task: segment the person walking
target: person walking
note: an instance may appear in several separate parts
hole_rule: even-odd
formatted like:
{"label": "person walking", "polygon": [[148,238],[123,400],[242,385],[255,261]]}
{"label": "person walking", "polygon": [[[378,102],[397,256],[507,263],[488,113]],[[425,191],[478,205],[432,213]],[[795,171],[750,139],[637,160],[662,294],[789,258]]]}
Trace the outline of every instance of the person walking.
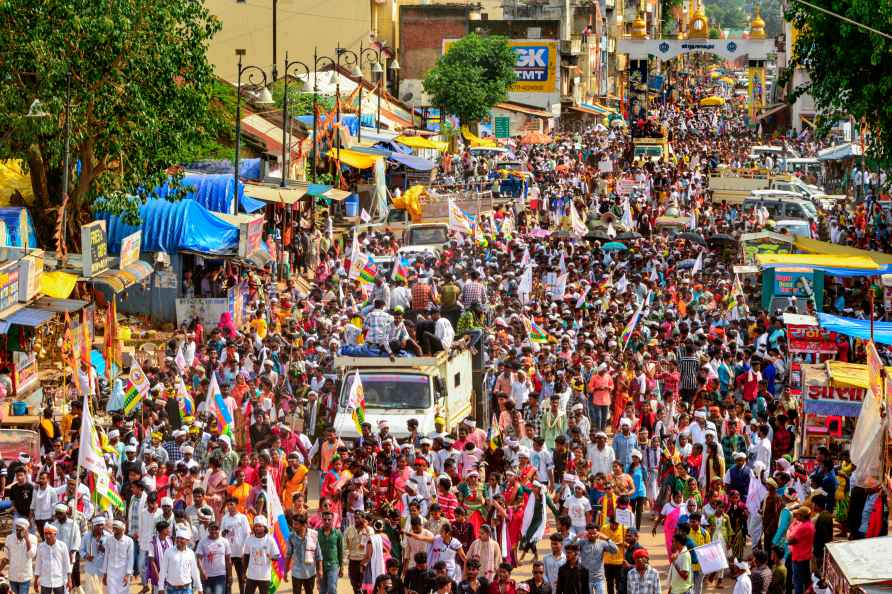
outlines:
{"label": "person walking", "polygon": [[319,548],[322,559],[322,566],[321,581],[319,587],[319,594],[337,594],[337,581],[343,574],[344,548],[343,537],[339,529],[334,527],[334,516],[332,511],[323,511],[322,516],[322,526],[318,533]]}
{"label": "person walking", "polygon": [[125,526],[124,521],[116,520],[113,524],[113,534],[111,538],[106,538],[105,547],[105,560],[103,584],[108,590],[109,594],[129,594],[129,580],[134,573],[135,555],[135,541],[129,536],[124,534]]}
{"label": "person walking", "polygon": [[35,590],[41,594],[65,594],[66,588],[70,590],[72,586],[71,576],[72,568],[70,553],[65,543],[57,539],[58,528],[52,524],[45,524],[44,529],[44,541],[37,546],[34,570]]}
{"label": "person walking", "polygon": [[17,518],[14,522],[14,531],[5,538],[5,547],[6,559],[0,561],[0,570],[8,566],[7,576],[10,582],[10,591],[14,594],[28,594],[31,582],[34,578],[34,565],[38,544],[37,537],[29,533],[30,522],[25,518]]}
{"label": "person walking", "polygon": [[245,594],[266,594],[269,590],[271,580],[272,562],[277,561],[279,557],[278,547],[273,539],[268,533],[268,526],[267,517],[258,514],[253,521],[253,533],[246,539],[243,551],[243,557],[246,568],[246,581]]}
{"label": "person walking", "polygon": [[294,517],[294,525],[287,544],[287,556],[286,571],[291,573],[293,594],[301,594],[302,590],[306,594],[314,594],[315,576],[323,576],[323,558],[319,545],[318,534],[316,530],[308,528],[306,515],[300,514]]}
{"label": "person walking", "polygon": [[633,554],[634,566],[629,572],[627,578],[627,594],[661,594],[661,589],[659,573],[649,563],[649,552],[644,548],[638,548]]}
{"label": "person walking", "polygon": [[197,559],[193,550],[188,547],[191,536],[189,531],[181,528],[176,530],[175,546],[167,549],[161,559],[159,571],[159,582],[161,589],[158,594],[191,594],[204,591]]}
{"label": "person walking", "polygon": [[92,519],[91,530],[85,533],[81,543],[80,556],[84,563],[82,584],[86,594],[103,594],[102,578],[105,574],[106,540],[111,537],[105,531],[106,520],[105,516],[97,516]]}
{"label": "person walking", "polygon": [[589,574],[588,570],[581,564],[579,558],[580,548],[579,544],[573,542],[566,545],[565,550],[566,562],[559,567],[557,580],[555,590],[555,594],[591,594]]}

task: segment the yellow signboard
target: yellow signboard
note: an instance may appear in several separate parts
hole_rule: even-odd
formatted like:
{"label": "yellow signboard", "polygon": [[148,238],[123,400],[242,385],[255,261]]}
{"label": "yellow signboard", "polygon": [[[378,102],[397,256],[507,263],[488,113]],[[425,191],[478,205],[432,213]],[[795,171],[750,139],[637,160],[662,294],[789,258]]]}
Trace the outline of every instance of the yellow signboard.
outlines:
{"label": "yellow signboard", "polygon": [[[515,71],[518,81],[511,87],[510,92],[531,93],[558,93],[558,77],[559,55],[558,41],[552,40],[516,39],[507,41],[509,45],[516,53]],[[447,52],[450,46],[458,40],[454,39],[445,39],[443,43],[443,54]]]}

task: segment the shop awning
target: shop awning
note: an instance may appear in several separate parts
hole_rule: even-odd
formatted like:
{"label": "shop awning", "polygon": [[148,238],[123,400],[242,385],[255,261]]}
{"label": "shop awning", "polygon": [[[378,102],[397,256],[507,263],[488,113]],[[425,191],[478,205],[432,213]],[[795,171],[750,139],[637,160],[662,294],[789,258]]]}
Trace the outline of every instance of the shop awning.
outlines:
{"label": "shop awning", "polygon": [[330,188],[320,195],[322,197],[330,200],[337,201],[342,201],[351,195],[352,193],[348,191],[343,190],[336,188]]}
{"label": "shop awning", "polygon": [[59,313],[73,313],[79,311],[88,305],[88,302],[75,299],[53,299],[46,297],[41,297],[32,304],[34,308],[42,309]]}
{"label": "shop awning", "polygon": [[[821,327],[834,332],[848,336],[865,340],[869,340],[871,336],[870,327],[870,321],[853,318],[838,316],[820,312],[816,314]],[[873,340],[877,343],[892,345],[892,322],[883,322],[875,321],[873,325]]]}
{"label": "shop awning", "polygon": [[866,584],[876,584],[892,580],[892,536],[879,537],[848,541],[830,542],[825,545],[826,551],[839,568],[849,587],[853,590]]}
{"label": "shop awning", "polygon": [[4,321],[11,325],[16,325],[30,327],[38,327],[55,317],[56,312],[44,309],[40,309],[32,307],[26,307],[13,313],[8,317],[4,318]]}
{"label": "shop awning", "polygon": [[[857,387],[867,389],[869,385],[868,376],[868,369],[866,364],[847,363],[836,360],[830,360],[826,362],[828,366],[830,378],[835,384],[846,386]],[[892,367],[885,367],[887,374],[892,374]]]}
{"label": "shop awning", "polygon": [[412,169],[420,171],[430,171],[435,167],[435,163],[428,159],[413,155],[407,155],[395,152],[393,152],[389,158]]}
{"label": "shop awning", "polygon": [[618,113],[616,111],[610,108],[600,104],[596,103],[592,104],[583,102],[579,105],[584,108],[590,111],[594,112],[598,115],[603,116],[615,115]]}
{"label": "shop awning", "polygon": [[313,197],[319,197],[332,188],[332,185],[311,183],[308,187],[307,194]]}
{"label": "shop awning", "polygon": [[537,117],[548,119],[556,117],[553,113],[527,105],[510,102],[503,102],[495,104],[494,108]]}
{"label": "shop awning", "polygon": [[419,149],[445,150],[444,146],[446,143],[439,142],[420,136],[399,136],[393,141],[409,147]]}
{"label": "shop awning", "polygon": [[844,159],[854,157],[859,157],[863,155],[863,149],[861,145],[857,143],[844,143],[824,149],[818,151],[817,155],[817,159],[823,161]]}
{"label": "shop awning", "polygon": [[886,264],[892,264],[892,254],[875,251],[861,249],[849,246],[836,244],[808,238],[797,236],[794,241],[795,247],[801,251],[811,253],[844,256],[856,256],[868,258],[881,265]]}
{"label": "shop awning", "polygon": [[[247,133],[258,138],[263,142],[267,153],[275,155],[281,155],[283,144],[282,145],[283,132],[282,128],[275,124],[258,115],[249,113],[242,118],[241,122],[242,130]],[[291,135],[288,140],[290,145],[290,159],[295,160],[300,154],[301,139]]]}
{"label": "shop awning", "polygon": [[297,203],[301,198],[307,194],[308,186],[291,186],[283,188],[278,186],[245,183],[245,195],[267,203],[291,205]]}
{"label": "shop awning", "polygon": [[107,286],[116,294],[123,292],[126,289],[140,282],[149,276],[154,270],[152,265],[143,261],[138,261],[122,269],[110,269],[95,276],[88,278],[82,277],[77,280],[86,281],[95,284],[101,284]]}
{"label": "shop awning", "polygon": [[768,267],[791,266],[850,269],[877,270],[883,268],[873,260],[862,256],[842,256],[822,254],[781,254],[761,253],[756,255],[757,262],[761,265]]}
{"label": "shop awning", "polygon": [[571,105],[569,109],[577,112],[598,117],[603,117],[607,115],[597,110],[580,105]]}
{"label": "shop awning", "polygon": [[370,155],[348,149],[335,149],[328,150],[327,155],[331,159],[338,159],[342,164],[359,169],[367,169],[373,167],[380,156]]}

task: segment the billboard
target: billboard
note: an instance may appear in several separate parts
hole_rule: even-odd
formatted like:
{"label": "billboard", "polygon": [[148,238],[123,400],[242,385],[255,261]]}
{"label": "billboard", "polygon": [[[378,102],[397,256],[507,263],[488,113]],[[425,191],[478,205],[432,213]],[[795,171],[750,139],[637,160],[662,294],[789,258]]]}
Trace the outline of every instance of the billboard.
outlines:
{"label": "billboard", "polygon": [[[513,39],[508,41],[509,46],[514,50],[516,55],[515,70],[517,81],[511,88],[511,93],[559,93],[559,42],[555,40],[521,39]],[[450,45],[458,39],[444,39],[443,44],[443,53],[447,52]]]}

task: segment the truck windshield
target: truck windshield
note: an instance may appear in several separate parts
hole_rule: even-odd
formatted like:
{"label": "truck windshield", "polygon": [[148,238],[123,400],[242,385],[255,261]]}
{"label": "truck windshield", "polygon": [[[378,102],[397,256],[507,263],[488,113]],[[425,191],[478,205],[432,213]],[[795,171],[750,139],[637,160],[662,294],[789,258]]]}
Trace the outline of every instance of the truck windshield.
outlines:
{"label": "truck windshield", "polygon": [[413,228],[410,232],[410,245],[426,245],[447,243],[447,232],[445,227],[424,227],[422,228]]}
{"label": "truck windshield", "polygon": [[[431,394],[430,381],[428,376],[417,374],[398,374],[360,373],[361,380],[367,409],[424,409],[431,406]],[[354,372],[346,376],[341,398],[341,406],[346,408],[349,393],[356,376]]]}

